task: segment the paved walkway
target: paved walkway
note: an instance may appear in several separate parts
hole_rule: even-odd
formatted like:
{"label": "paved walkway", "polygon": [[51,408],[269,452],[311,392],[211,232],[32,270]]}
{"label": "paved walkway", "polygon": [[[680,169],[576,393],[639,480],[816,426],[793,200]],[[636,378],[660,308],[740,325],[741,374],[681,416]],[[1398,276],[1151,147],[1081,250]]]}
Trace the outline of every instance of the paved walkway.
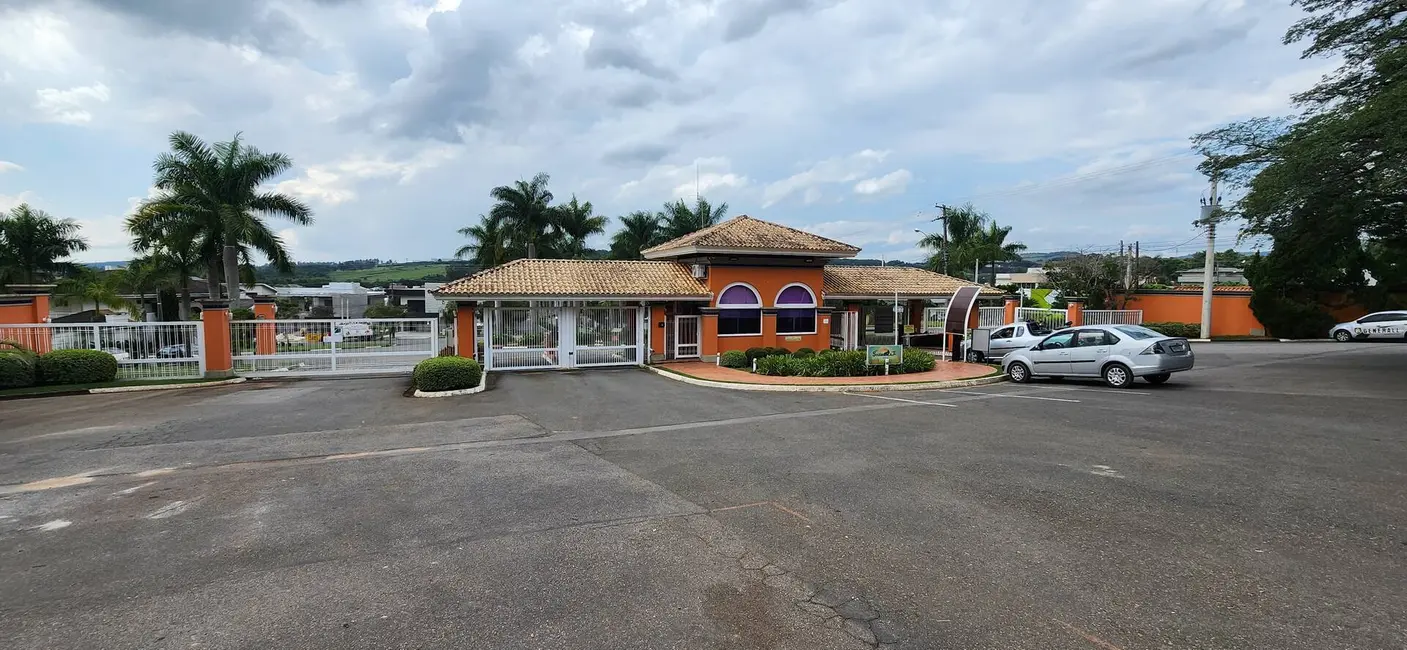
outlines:
{"label": "paved walkway", "polygon": [[853,377],[786,377],[757,375],[744,371],[701,362],[680,362],[661,364],[661,368],[699,379],[723,382],[780,385],[863,385],[937,382],[970,379],[988,375],[994,372],[990,366],[957,362],[947,362],[939,361],[932,371],[922,373]]}

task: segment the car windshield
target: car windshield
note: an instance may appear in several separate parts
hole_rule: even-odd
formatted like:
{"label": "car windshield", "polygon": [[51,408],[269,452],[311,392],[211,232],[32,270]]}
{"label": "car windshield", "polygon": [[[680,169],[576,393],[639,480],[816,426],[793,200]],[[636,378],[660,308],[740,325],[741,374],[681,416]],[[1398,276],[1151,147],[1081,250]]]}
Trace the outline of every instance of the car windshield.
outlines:
{"label": "car windshield", "polygon": [[1133,338],[1139,340],[1164,337],[1164,335],[1153,330],[1139,326],[1127,325],[1129,326],[1119,326],[1114,329]]}
{"label": "car windshield", "polygon": [[1028,321],[1026,324],[1028,330],[1031,335],[1042,336],[1052,333],[1054,330],[1041,323],[1034,321]]}

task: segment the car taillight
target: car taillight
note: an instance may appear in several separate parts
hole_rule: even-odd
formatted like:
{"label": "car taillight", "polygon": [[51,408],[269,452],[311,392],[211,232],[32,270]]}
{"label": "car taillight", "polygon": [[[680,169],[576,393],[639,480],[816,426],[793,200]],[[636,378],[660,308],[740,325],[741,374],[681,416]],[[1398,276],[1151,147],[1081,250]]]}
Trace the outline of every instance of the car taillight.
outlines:
{"label": "car taillight", "polygon": [[1140,354],[1146,355],[1156,355],[1167,354],[1167,350],[1163,347],[1162,342],[1158,342],[1151,345]]}

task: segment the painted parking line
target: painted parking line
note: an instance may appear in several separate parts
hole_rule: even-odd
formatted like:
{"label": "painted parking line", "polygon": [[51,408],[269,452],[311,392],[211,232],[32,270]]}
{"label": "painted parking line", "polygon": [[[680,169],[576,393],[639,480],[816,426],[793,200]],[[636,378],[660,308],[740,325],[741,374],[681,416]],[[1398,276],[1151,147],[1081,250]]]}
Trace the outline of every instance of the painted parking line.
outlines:
{"label": "painted parking line", "polygon": [[958,408],[957,405],[939,402],[930,402],[864,393],[855,393],[845,392],[844,395],[858,396],[890,401],[929,406],[933,406],[953,408]]}
{"label": "painted parking line", "polygon": [[1060,391],[1068,391],[1091,392],[1139,396],[1151,396],[1153,393],[1128,390],[1124,389],[1109,389],[1078,386],[1059,387],[1055,386],[1033,386],[1032,388],[1041,390]]}
{"label": "painted parking line", "polygon": [[939,392],[953,394],[992,397],[1049,401],[1068,403],[1080,403],[1081,400],[1047,397],[1043,397],[1023,394],[1005,393],[992,393],[951,390],[943,390]]}

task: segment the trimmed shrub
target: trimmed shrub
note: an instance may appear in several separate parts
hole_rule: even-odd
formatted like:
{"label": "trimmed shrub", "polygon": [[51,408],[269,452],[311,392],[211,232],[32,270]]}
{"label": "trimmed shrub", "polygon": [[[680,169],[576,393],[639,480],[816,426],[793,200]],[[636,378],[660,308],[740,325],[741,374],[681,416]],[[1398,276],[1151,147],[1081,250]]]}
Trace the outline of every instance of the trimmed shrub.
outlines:
{"label": "trimmed shrub", "polygon": [[831,366],[823,357],[812,355],[811,356],[793,357],[793,365],[797,376],[816,377],[827,377],[832,376],[832,371]]}
{"label": "trimmed shrub", "polygon": [[0,389],[29,387],[37,384],[36,371],[36,365],[37,357],[32,351],[17,343],[10,341],[0,341]]}
{"label": "trimmed shrub", "polygon": [[804,358],[813,356],[817,353],[810,348],[804,347],[799,349],[792,353],[792,356],[799,358]]}
{"label": "trimmed shrub", "polygon": [[757,374],[771,376],[791,376],[795,375],[798,368],[795,360],[789,356],[774,355],[761,358],[757,360]]}
{"label": "trimmed shrub", "polygon": [[793,353],[786,348],[782,347],[772,347],[774,348],[769,348],[771,352],[770,353],[771,356],[789,356]]}
{"label": "trimmed shrub", "polygon": [[753,347],[746,350],[744,354],[749,363],[754,360],[768,356],[768,348],[758,347]]}
{"label": "trimmed shrub", "polygon": [[1168,336],[1178,337],[1197,338],[1200,336],[1200,324],[1195,324],[1172,322],[1155,322],[1153,323],[1143,323],[1143,327],[1153,330]]}
{"label": "trimmed shrub", "polygon": [[482,369],[479,363],[473,359],[462,357],[437,357],[424,360],[417,364],[413,372],[413,380],[416,387],[422,391],[435,392],[468,389],[478,385],[482,376]]}
{"label": "trimmed shrub", "polygon": [[841,377],[856,376],[863,376],[867,374],[866,357],[865,351],[856,350],[852,351],[837,351],[822,358],[828,366],[829,376]]}
{"label": "trimmed shrub", "polygon": [[933,370],[936,364],[936,360],[934,355],[924,350],[914,348],[904,349],[902,365],[903,372],[908,373],[914,373],[925,372]]}
{"label": "trimmed shrub", "polygon": [[118,368],[117,361],[113,355],[100,350],[80,349],[54,350],[38,357],[36,368],[38,381],[43,384],[52,385],[86,384],[112,382],[116,379]]}
{"label": "trimmed shrub", "polygon": [[744,369],[750,367],[750,360],[744,351],[731,350],[723,353],[720,361],[720,365],[730,368]]}

